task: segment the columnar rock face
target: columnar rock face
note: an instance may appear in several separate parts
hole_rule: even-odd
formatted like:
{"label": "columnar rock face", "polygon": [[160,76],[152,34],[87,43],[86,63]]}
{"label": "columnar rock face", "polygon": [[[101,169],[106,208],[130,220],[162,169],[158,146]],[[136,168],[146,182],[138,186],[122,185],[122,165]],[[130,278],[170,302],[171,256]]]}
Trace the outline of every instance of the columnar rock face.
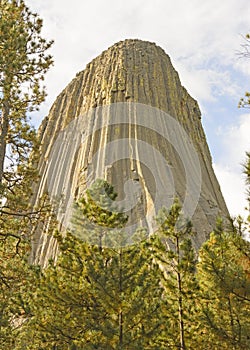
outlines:
{"label": "columnar rock face", "polygon": [[[33,200],[35,204],[46,191],[51,195],[64,197],[64,208],[71,201],[77,201],[94,179],[102,177],[113,184],[120,200],[123,204],[126,190],[137,198],[130,200],[131,207],[127,206],[130,227],[134,228],[134,224],[146,226],[152,231],[154,227],[154,217],[160,205],[169,206],[176,195],[184,203],[186,197],[193,195],[187,192],[195,191],[193,202],[188,202],[192,207],[190,214],[197,235],[193,241],[197,249],[204,242],[213,228],[218,215],[226,217],[228,212],[212,167],[212,161],[201,122],[201,114],[197,103],[187,92],[180,82],[178,74],[172,66],[169,56],[159,47],[152,43],[136,40],[125,40],[114,45],[88,64],[84,71],[78,74],[56,99],[49,113],[40,126],[41,148],[41,156],[39,165],[40,181],[35,187]],[[46,234],[49,223],[35,231],[33,247],[33,261],[44,265],[49,258],[58,252],[55,240]],[[61,208],[60,213],[56,212],[60,229],[66,229],[69,213]],[[84,143],[79,139],[79,135],[84,139]],[[112,148],[107,146],[112,143]],[[153,148],[153,154],[149,154]]]}

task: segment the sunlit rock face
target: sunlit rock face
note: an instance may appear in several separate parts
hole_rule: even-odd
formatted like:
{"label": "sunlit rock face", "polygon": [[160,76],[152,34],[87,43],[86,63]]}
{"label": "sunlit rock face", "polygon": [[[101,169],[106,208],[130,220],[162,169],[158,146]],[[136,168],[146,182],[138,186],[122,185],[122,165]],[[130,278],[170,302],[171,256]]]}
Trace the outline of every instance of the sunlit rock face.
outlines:
{"label": "sunlit rock face", "polygon": [[[42,145],[39,165],[40,179],[34,190],[33,204],[37,203],[44,193],[48,193],[52,200],[57,200],[59,204],[55,210],[59,228],[63,230],[69,227],[73,203],[82,197],[88,186],[97,178],[104,178],[112,184],[118,194],[117,206],[129,216],[127,227],[128,235],[135,229],[141,226],[147,227],[152,233],[155,229],[155,215],[162,206],[170,207],[175,196],[179,198],[184,208],[184,215],[192,219],[194,229],[197,233],[194,243],[197,250],[207,238],[214,226],[218,214],[225,218],[228,213],[219,185],[214,173],[210,154],[201,122],[201,114],[197,103],[181,84],[178,74],[172,66],[169,56],[159,47],[153,43],[137,40],[125,40],[114,45],[88,64],[84,71],[78,74],[56,99],[48,115],[43,121],[39,129]],[[46,222],[38,228],[34,234],[32,260],[36,263],[45,265],[49,258],[57,255],[57,246],[54,239],[47,235],[50,223]]]}

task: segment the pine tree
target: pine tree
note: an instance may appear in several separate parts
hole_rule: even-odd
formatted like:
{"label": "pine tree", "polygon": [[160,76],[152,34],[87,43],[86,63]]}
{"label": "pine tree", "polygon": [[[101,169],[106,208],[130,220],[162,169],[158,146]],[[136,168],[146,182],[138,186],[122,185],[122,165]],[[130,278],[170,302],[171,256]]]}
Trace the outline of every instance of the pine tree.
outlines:
{"label": "pine tree", "polygon": [[20,297],[30,277],[29,267],[26,261],[30,249],[29,234],[37,223],[37,219],[43,209],[30,211],[31,185],[38,175],[34,165],[38,155],[37,151],[38,143],[35,130],[30,124],[28,113],[36,109],[45,97],[45,89],[41,85],[44,75],[52,64],[52,58],[46,52],[52,44],[41,37],[42,21],[37,14],[32,13],[22,0],[0,0],[0,133],[0,263],[0,312],[1,316],[0,327],[0,349],[14,348],[12,343],[15,336],[15,325],[21,314],[25,313]]}
{"label": "pine tree", "polygon": [[199,324],[196,317],[197,310],[196,309],[197,298],[199,294],[198,284],[196,280],[196,261],[195,252],[192,246],[191,237],[193,235],[191,222],[183,219],[181,212],[181,207],[177,199],[169,211],[165,207],[160,211],[157,218],[159,228],[155,237],[152,248],[155,258],[162,270],[162,283],[164,287],[164,298],[166,305],[167,313],[166,315],[169,321],[169,330],[165,338],[165,342],[172,349],[198,349],[195,337],[198,334]]}
{"label": "pine tree", "polygon": [[[206,349],[249,349],[250,339],[249,335],[250,331],[250,324],[249,320],[250,310],[250,244],[246,239],[250,233],[250,216],[244,221],[240,216],[232,221],[232,227],[224,231],[222,220],[218,218],[217,227],[211,234],[210,238],[201,248],[199,253],[198,276],[201,292],[202,299],[200,300],[201,312],[202,336],[207,345]],[[244,172],[246,176],[246,184],[249,185],[249,153],[247,153],[247,159],[244,168]],[[246,195],[249,203],[249,189]]]}
{"label": "pine tree", "polygon": [[[240,349],[245,350],[249,349],[250,339],[250,324],[249,320],[250,310],[250,243],[244,240],[237,227],[231,232],[224,232],[221,221],[219,221],[216,230],[211,234],[210,238],[203,246],[200,251],[198,269],[198,276],[203,298],[202,302],[203,324],[204,325],[203,336],[207,344],[207,349]],[[240,231],[243,229],[240,223]]]}

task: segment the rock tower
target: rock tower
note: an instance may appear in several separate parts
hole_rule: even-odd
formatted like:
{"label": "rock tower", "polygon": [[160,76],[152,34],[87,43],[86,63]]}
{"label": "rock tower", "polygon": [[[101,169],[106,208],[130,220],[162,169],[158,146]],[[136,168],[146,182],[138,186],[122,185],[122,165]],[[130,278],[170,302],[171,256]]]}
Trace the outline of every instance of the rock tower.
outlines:
{"label": "rock tower", "polygon": [[[169,206],[176,195],[184,203],[187,197],[187,208],[191,202],[192,209],[190,213],[194,228],[197,233],[194,243],[197,249],[205,241],[213,228],[218,214],[225,218],[228,213],[219,185],[212,168],[212,161],[201,122],[201,114],[197,103],[181,84],[178,74],[172,66],[169,56],[159,47],[153,43],[139,40],[125,40],[112,46],[91,62],[69,84],[56,99],[48,115],[43,121],[39,130],[41,141],[41,155],[39,165],[40,179],[34,189],[33,204],[45,193],[59,197],[63,204],[56,213],[60,229],[65,229],[68,203],[79,199],[87,188],[96,178],[103,177],[113,185],[118,195],[118,200],[126,204],[125,197],[130,198],[127,212],[131,228],[134,224],[146,226],[153,231],[153,218],[161,205]],[[50,223],[47,222],[35,232],[33,246],[33,261],[44,265],[49,258],[57,253],[56,241],[46,233]]]}

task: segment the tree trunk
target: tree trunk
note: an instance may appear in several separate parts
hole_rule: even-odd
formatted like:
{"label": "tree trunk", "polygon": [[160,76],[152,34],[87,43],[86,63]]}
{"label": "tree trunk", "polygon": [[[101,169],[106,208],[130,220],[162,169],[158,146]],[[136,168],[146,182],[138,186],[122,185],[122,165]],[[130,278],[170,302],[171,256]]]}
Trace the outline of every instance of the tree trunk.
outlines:
{"label": "tree trunk", "polygon": [[[121,350],[123,347],[123,313],[122,306],[119,312],[119,349]],[[122,282],[122,249],[120,249],[119,256],[119,293],[121,297],[123,289]]]}
{"label": "tree trunk", "polygon": [[2,184],[4,169],[4,164],[6,153],[7,138],[9,125],[9,106],[8,102],[3,102],[3,106],[2,111],[0,126],[0,184]]}
{"label": "tree trunk", "polygon": [[179,305],[179,322],[180,340],[180,349],[185,350],[186,348],[185,349],[184,331],[183,313],[182,296],[182,288],[180,275],[178,272],[178,281],[179,297],[178,301]]}
{"label": "tree trunk", "polygon": [[181,350],[185,350],[186,349],[185,345],[184,332],[183,310],[182,290],[182,286],[181,275],[179,271],[180,259],[180,254],[179,239],[180,238],[176,237],[176,250],[178,262],[177,265],[177,274],[178,294],[178,308],[179,320],[179,324],[180,344],[180,348]]}

